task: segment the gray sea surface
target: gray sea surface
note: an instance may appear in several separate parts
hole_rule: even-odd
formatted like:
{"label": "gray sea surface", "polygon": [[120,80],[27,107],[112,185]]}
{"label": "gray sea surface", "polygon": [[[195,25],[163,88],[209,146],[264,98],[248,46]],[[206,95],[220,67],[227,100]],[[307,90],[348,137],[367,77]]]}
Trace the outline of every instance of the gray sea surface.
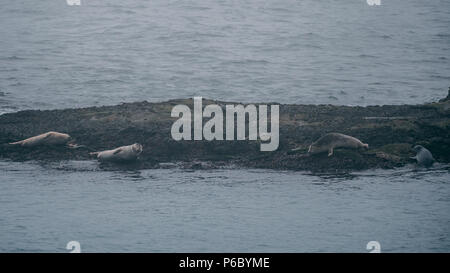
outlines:
{"label": "gray sea surface", "polygon": [[[347,105],[416,104],[435,101],[446,96],[450,81],[450,3],[445,0],[382,0],[382,6],[368,6],[365,0],[338,1],[334,0],[275,1],[249,0],[232,1],[118,0],[81,0],[82,6],[68,6],[64,0],[0,0],[0,114],[29,109],[55,109],[107,105],[146,100],[151,102],[198,96],[225,101]],[[308,173],[244,169],[189,170],[177,169],[105,171],[94,161],[35,162],[12,162],[4,159],[0,163],[0,252],[68,252],[65,247],[69,241],[79,241],[83,252],[365,252],[368,241],[379,241],[382,252],[450,252],[450,167],[439,163],[431,169],[419,169],[412,165],[393,170],[372,170],[354,173],[312,175]]]}
{"label": "gray sea surface", "polygon": [[213,99],[241,102],[272,102],[306,104],[366,105],[389,104],[414,104],[435,101],[446,96],[450,81],[450,3],[446,0],[382,0],[382,6],[369,6],[365,0],[340,1],[336,0],[225,0],[206,1],[182,0],[107,0],[81,0],[81,6],[68,6],[65,0],[2,0],[0,11],[0,113],[28,109],[69,108],[137,101],[165,101],[169,99],[188,98],[195,95]]}
{"label": "gray sea surface", "polygon": [[0,161],[0,252],[69,252],[65,248],[69,241],[79,241],[83,252],[368,252],[365,247],[369,241],[379,241],[382,252],[450,252],[450,201],[449,166],[440,164],[431,169],[418,169],[412,166],[394,170],[374,170],[349,174],[313,175],[307,173],[244,169],[202,170],[161,169],[133,171],[102,171],[94,161],[65,161],[60,163],[16,162]]}

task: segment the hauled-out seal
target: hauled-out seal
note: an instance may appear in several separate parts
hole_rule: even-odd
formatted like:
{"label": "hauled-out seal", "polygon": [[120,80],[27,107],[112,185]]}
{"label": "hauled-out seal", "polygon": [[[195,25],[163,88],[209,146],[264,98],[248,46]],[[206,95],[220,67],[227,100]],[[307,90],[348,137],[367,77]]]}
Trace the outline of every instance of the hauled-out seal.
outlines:
{"label": "hauled-out seal", "polygon": [[49,132],[32,137],[26,139],[21,141],[10,143],[8,144],[13,145],[20,145],[24,147],[33,147],[43,145],[61,145],[68,144],[69,140],[71,140],[71,138],[68,134],[51,131]]}
{"label": "hauled-out seal", "polygon": [[90,153],[90,155],[96,156],[98,160],[103,161],[131,161],[136,160],[143,150],[143,146],[140,144],[136,143],[134,144],[120,147],[116,148],[116,149]]}
{"label": "hauled-out seal", "polygon": [[430,151],[422,146],[421,145],[417,145],[413,148],[413,152],[414,151],[417,153],[416,156],[410,158],[417,160],[418,165],[428,167],[432,166],[435,161]]}
{"label": "hauled-out seal", "polygon": [[357,149],[361,148],[368,149],[369,145],[363,143],[358,139],[351,136],[346,135],[338,133],[330,133],[323,136],[316,141],[310,145],[308,152],[309,154],[313,154],[320,153],[328,151],[328,156],[333,155],[334,148],[348,148]]}

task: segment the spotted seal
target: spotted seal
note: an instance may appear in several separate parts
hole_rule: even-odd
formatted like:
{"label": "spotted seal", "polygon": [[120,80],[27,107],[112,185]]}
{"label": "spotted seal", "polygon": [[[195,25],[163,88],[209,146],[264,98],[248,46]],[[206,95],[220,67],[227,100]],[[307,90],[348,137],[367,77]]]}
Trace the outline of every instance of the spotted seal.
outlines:
{"label": "spotted seal", "polygon": [[52,131],[45,133],[25,139],[17,142],[9,143],[11,145],[19,145],[25,147],[32,147],[44,145],[61,145],[68,144],[68,143],[71,139],[70,135],[63,133],[56,132]]}
{"label": "spotted seal", "polygon": [[346,148],[357,149],[361,148],[368,149],[369,145],[363,143],[358,139],[354,137],[338,133],[328,133],[320,138],[309,146],[308,154],[315,154],[324,152],[328,152],[328,156],[332,156],[335,148]]}
{"label": "spotted seal", "polygon": [[131,145],[119,147],[111,150],[107,150],[98,152],[93,152],[89,155],[96,156],[99,161],[132,161],[136,160],[143,150],[143,146],[140,144],[136,143]]}
{"label": "spotted seal", "polygon": [[417,160],[418,165],[428,167],[432,166],[435,161],[430,151],[422,146],[420,145],[415,145],[412,150],[416,152],[417,153],[416,156],[410,158]]}

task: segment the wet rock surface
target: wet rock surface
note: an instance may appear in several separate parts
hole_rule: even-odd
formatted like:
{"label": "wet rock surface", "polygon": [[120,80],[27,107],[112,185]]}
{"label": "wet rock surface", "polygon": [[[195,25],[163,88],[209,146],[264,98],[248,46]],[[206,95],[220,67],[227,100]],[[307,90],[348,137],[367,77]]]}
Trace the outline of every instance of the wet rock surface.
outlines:
{"label": "wet rock surface", "polygon": [[[165,168],[173,166],[195,169],[222,168],[231,166],[321,172],[352,170],[362,170],[372,168],[393,168],[413,162],[408,158],[414,155],[410,147],[419,144],[429,149],[438,162],[450,163],[450,101],[444,99],[439,102],[421,105],[407,105],[358,107],[323,105],[280,105],[280,142],[278,150],[271,152],[260,152],[260,141],[176,141],[171,138],[171,127],[176,118],[170,118],[171,109],[178,104],[185,104],[193,108],[192,98],[158,103],[140,102],[111,106],[42,111],[32,110],[0,115],[0,158],[18,161],[35,160],[83,160],[92,159],[88,152],[104,150],[140,142],[145,147],[138,162],[123,165],[113,164],[104,164],[104,168]],[[333,156],[328,157],[326,153],[308,156],[306,154],[309,145],[323,135],[330,132],[337,132],[353,136],[368,144],[370,149],[366,151],[336,149]],[[87,148],[71,149],[64,147],[44,147],[26,148],[7,144],[48,131],[56,131],[70,134],[78,144]],[[213,103],[221,105],[233,103],[204,100],[203,106]]]}

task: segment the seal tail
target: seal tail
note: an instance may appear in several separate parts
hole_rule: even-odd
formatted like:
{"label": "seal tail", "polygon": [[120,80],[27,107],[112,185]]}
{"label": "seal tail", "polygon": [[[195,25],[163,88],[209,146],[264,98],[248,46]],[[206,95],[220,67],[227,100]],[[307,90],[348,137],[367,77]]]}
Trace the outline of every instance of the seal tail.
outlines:
{"label": "seal tail", "polygon": [[292,149],[287,151],[287,154],[293,154],[299,151],[301,151],[305,149],[302,147],[296,147],[298,148],[294,148]]}
{"label": "seal tail", "polygon": [[10,145],[20,145],[24,142],[22,141],[17,141],[19,142],[14,142],[8,144]]}
{"label": "seal tail", "polygon": [[363,144],[363,148],[367,150],[369,149],[369,145],[364,143]]}
{"label": "seal tail", "polygon": [[94,156],[96,156],[100,153],[98,152],[90,152],[89,155]]}
{"label": "seal tail", "polygon": [[93,150],[85,145],[81,145],[72,143],[68,143],[66,146],[70,149],[81,149],[81,148],[85,149],[90,150],[92,151]]}

